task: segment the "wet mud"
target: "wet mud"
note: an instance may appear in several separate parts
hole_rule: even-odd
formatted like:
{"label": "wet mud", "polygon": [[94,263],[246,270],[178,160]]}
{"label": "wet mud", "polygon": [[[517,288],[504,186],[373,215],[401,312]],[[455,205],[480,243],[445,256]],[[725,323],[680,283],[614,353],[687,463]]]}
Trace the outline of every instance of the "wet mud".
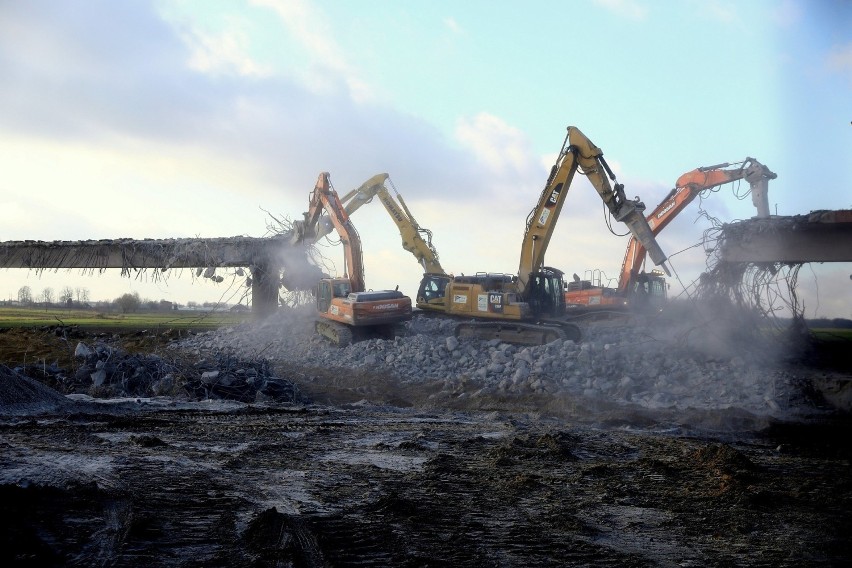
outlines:
{"label": "wet mud", "polygon": [[610,428],[501,413],[441,413],[363,406],[288,409],[241,406],[222,408],[145,409],[138,410],[3,420],[0,447],[0,562],[4,565],[229,566],[840,566],[852,553],[849,540],[851,495],[849,423],[775,424],[760,433],[711,436],[678,430]]}
{"label": "wet mud", "polygon": [[[391,375],[347,374],[278,365],[277,374],[299,384],[309,402],[300,403],[179,400],[167,397],[100,400],[40,391],[34,383],[19,385],[13,412],[0,413],[0,566],[473,566],[494,567],[569,566],[845,566],[852,557],[852,477],[849,415],[817,407],[805,391],[801,399],[814,409],[786,421],[731,409],[668,413],[551,396],[435,399],[440,385],[397,383]],[[19,411],[27,401],[37,400],[32,412]]]}

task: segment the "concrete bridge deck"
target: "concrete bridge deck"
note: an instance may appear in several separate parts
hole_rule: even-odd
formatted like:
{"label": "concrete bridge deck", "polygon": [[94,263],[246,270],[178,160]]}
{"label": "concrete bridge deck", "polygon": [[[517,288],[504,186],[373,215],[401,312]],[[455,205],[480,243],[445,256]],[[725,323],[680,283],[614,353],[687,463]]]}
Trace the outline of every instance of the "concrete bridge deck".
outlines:
{"label": "concrete bridge deck", "polygon": [[[262,238],[246,237],[164,239],[116,239],[73,241],[14,241],[0,242],[0,268],[37,270],[80,269],[95,271],[119,268],[125,275],[136,269],[166,270],[180,268],[243,267],[250,271],[252,278],[252,306],[255,313],[261,315],[274,311],[278,305],[278,290],[283,283],[290,290],[309,290],[322,275],[320,269],[306,262],[304,247],[293,244],[290,234]],[[820,262],[852,262],[852,210],[830,210],[795,216],[758,218],[723,226],[720,252],[721,262],[774,262],[797,263]]]}
{"label": "concrete bridge deck", "polygon": [[243,267],[250,271],[252,278],[252,307],[257,314],[265,314],[278,306],[279,273],[286,263],[285,251],[294,249],[288,235],[261,238],[245,237],[162,239],[133,239],[129,238],[75,241],[14,241],[0,242],[0,268],[38,270],[73,269],[77,268],[97,272],[107,269],[120,269],[123,276],[137,269],[165,270],[179,268]]}
{"label": "concrete bridge deck", "polygon": [[720,248],[720,261],[725,262],[781,262],[794,264],[813,262],[852,262],[852,210],[825,210],[803,215],[753,219],[725,225]]}

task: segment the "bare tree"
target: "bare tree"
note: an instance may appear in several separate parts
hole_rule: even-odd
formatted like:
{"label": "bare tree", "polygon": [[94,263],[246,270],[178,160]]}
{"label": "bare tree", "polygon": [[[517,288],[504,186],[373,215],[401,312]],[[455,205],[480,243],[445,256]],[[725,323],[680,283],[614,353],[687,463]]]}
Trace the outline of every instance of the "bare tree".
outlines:
{"label": "bare tree", "polygon": [[18,301],[22,304],[27,305],[32,304],[33,300],[31,288],[28,286],[22,286],[18,291]]}
{"label": "bare tree", "polygon": [[60,294],[59,300],[61,304],[71,305],[73,302],[74,294],[74,290],[69,286],[64,286]]}
{"label": "bare tree", "polygon": [[54,303],[54,291],[51,287],[47,287],[42,290],[41,296],[42,302],[48,305]]}
{"label": "bare tree", "polygon": [[89,292],[87,288],[76,287],[74,291],[76,300],[79,304],[87,303],[89,300]]}

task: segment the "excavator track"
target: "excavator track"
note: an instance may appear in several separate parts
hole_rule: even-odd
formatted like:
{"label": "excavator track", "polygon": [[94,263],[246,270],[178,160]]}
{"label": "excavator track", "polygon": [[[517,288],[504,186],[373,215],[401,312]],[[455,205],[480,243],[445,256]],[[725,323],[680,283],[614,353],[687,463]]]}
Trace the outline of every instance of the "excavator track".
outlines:
{"label": "excavator track", "polygon": [[486,341],[496,339],[506,343],[525,345],[542,345],[553,342],[557,339],[579,341],[582,335],[579,327],[567,322],[532,324],[509,322],[465,322],[457,325],[455,329],[455,336],[459,338],[472,338]]}
{"label": "excavator track", "polygon": [[351,328],[343,324],[328,320],[317,320],[315,323],[316,332],[327,339],[334,344],[340,347],[344,347],[353,343],[353,332]]}

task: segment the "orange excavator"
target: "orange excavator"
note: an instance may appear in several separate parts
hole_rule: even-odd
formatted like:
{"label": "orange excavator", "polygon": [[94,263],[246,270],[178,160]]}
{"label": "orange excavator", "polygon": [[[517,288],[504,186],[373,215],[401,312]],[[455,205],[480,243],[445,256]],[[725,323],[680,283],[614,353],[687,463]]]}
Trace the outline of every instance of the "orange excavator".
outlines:
{"label": "orange excavator", "polygon": [[[662,273],[655,269],[649,273],[639,272],[645,260],[646,252],[641,242],[631,235],[624,258],[617,288],[594,285],[589,280],[581,280],[575,275],[574,281],[566,284],[565,300],[569,308],[587,308],[622,309],[630,305],[659,307],[665,300],[667,286]],[[675,187],[645,219],[655,236],[664,228],[703,191],[728,183],[744,179],[749,183],[753,203],[757,209],[757,218],[769,217],[768,192],[768,181],[778,176],[755,159],[748,157],[734,169],[723,169],[737,164],[723,163],[695,169],[680,176]]]}
{"label": "orange excavator", "polygon": [[397,290],[366,290],[360,238],[334,189],[332,190],[328,172],[322,172],[310,197],[309,211],[304,214],[304,221],[297,221],[294,225],[294,232],[297,236],[296,241],[315,241],[320,232],[317,228],[322,210],[326,212],[343,245],[345,258],[343,278],[324,278],[319,281],[315,293],[318,319],[315,324],[316,331],[337,345],[344,346],[356,341],[373,337],[393,337],[401,324],[412,317],[412,300]]}

